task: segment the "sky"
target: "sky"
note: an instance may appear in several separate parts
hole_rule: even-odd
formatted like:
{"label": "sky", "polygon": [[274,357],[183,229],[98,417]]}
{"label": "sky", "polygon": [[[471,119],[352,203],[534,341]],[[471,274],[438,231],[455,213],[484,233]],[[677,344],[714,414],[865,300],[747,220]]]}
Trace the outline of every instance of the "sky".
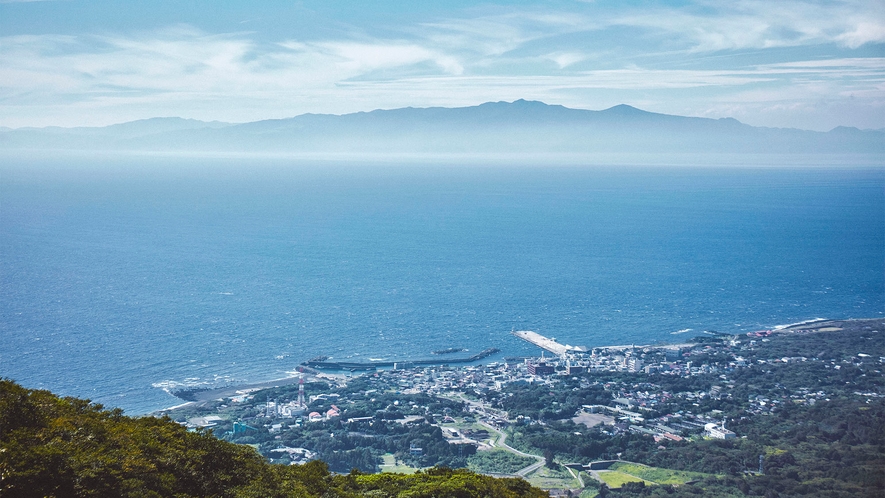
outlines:
{"label": "sky", "polygon": [[306,113],[337,114],[404,107],[469,106],[491,101],[536,100],[575,108],[599,110],[623,103],[653,112],[714,118],[731,117],[752,125],[826,131],[840,125],[869,129],[885,128],[885,0],[808,1],[504,1],[490,2],[397,0],[379,1],[95,0],[30,1],[0,0],[0,126],[98,126],[160,116],[239,122],[289,117]]}

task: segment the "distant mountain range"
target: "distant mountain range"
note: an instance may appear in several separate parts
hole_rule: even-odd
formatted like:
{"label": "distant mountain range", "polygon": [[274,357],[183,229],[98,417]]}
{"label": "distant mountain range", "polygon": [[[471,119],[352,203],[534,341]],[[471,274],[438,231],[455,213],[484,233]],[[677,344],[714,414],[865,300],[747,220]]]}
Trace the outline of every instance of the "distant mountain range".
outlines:
{"label": "distant mountain range", "polygon": [[338,115],[306,114],[286,119],[265,120],[241,124],[209,122],[178,118],[156,118],[96,128],[40,128],[0,129],[0,150],[32,150],[127,151],[199,153],[246,153],[379,156],[402,154],[455,155],[463,154],[554,155],[690,153],[763,154],[862,154],[885,155],[885,131],[840,127],[824,132],[749,126],[731,118],[715,119],[687,117],[647,112],[627,105],[620,105],[601,111],[580,110],[534,101],[519,100],[514,102],[497,102],[462,108],[405,108]]}

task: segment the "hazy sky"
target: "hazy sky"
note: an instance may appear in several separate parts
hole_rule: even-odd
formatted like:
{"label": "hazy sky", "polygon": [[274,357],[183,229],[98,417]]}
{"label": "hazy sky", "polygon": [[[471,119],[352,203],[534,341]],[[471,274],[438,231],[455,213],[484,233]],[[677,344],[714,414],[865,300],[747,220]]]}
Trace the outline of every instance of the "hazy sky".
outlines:
{"label": "hazy sky", "polygon": [[357,1],[115,0],[18,1],[0,0],[0,126],[103,125],[159,115],[236,122],[288,117],[308,112],[337,114],[381,108],[474,105],[484,102],[524,98],[586,109],[603,109],[623,102],[650,111],[693,116],[732,117],[753,125],[826,130],[838,125],[885,129],[885,0],[814,1],[523,1],[501,2],[431,1]]}

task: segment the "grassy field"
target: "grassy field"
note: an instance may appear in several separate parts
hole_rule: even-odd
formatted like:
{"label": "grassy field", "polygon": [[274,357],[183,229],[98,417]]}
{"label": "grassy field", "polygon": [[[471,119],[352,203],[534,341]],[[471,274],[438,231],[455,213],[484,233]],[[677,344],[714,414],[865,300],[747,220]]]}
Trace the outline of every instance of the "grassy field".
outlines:
{"label": "grassy field", "polygon": [[596,497],[599,493],[597,489],[591,488],[586,488],[580,493],[579,498],[592,498]]}
{"label": "grassy field", "polygon": [[617,471],[652,483],[664,485],[669,484],[676,485],[710,476],[702,473],[672,470],[647,466],[638,464],[621,462],[613,465],[610,470]]}
{"label": "grassy field", "polygon": [[381,466],[381,472],[396,473],[409,474],[413,474],[420,469],[402,464],[396,464],[394,455],[389,453],[382,456],[384,462]]}
{"label": "grassy field", "polygon": [[511,474],[536,462],[536,459],[527,457],[520,456],[505,450],[492,450],[488,451],[481,451],[468,458],[468,468],[475,472],[486,473]]}
{"label": "grassy field", "polygon": [[579,481],[572,476],[565,467],[554,469],[549,468],[545,466],[542,466],[537,470],[524,478],[532,485],[546,489],[557,488],[570,488],[575,489],[580,487]]}
{"label": "grassy field", "polygon": [[619,488],[624,484],[630,482],[646,482],[647,485],[651,485],[655,483],[645,481],[640,478],[614,470],[610,470],[608,471],[602,471],[598,472],[599,478],[605,482],[608,487],[614,489]]}

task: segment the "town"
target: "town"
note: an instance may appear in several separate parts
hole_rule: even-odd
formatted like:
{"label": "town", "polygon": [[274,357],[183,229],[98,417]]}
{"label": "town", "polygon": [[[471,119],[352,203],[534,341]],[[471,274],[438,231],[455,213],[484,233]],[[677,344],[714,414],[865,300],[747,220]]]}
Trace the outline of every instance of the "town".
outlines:
{"label": "town", "polygon": [[[162,413],[196,430],[211,429],[216,436],[242,444],[251,444],[274,463],[302,464],[313,459],[324,459],[333,471],[411,472],[432,466],[462,467],[496,476],[517,476],[553,493],[593,495],[616,489],[623,493],[649,486],[741,486],[770,485],[772,479],[801,487],[801,473],[814,472],[813,466],[801,466],[810,439],[797,433],[795,446],[772,440],[772,432],[796,431],[782,424],[784,416],[834,417],[833,410],[849,408],[862,427],[883,412],[883,363],[885,359],[885,320],[836,321],[822,320],[737,335],[709,332],[682,344],[655,346],[620,346],[589,349],[563,345],[534,333],[517,332],[544,350],[539,356],[463,366],[426,366],[380,370],[362,374],[325,372],[306,368],[297,384],[258,390],[241,389],[233,396],[192,404]],[[878,443],[870,430],[855,437],[853,449]],[[816,429],[829,434],[828,421]],[[711,458],[686,460],[702,453]]]}

